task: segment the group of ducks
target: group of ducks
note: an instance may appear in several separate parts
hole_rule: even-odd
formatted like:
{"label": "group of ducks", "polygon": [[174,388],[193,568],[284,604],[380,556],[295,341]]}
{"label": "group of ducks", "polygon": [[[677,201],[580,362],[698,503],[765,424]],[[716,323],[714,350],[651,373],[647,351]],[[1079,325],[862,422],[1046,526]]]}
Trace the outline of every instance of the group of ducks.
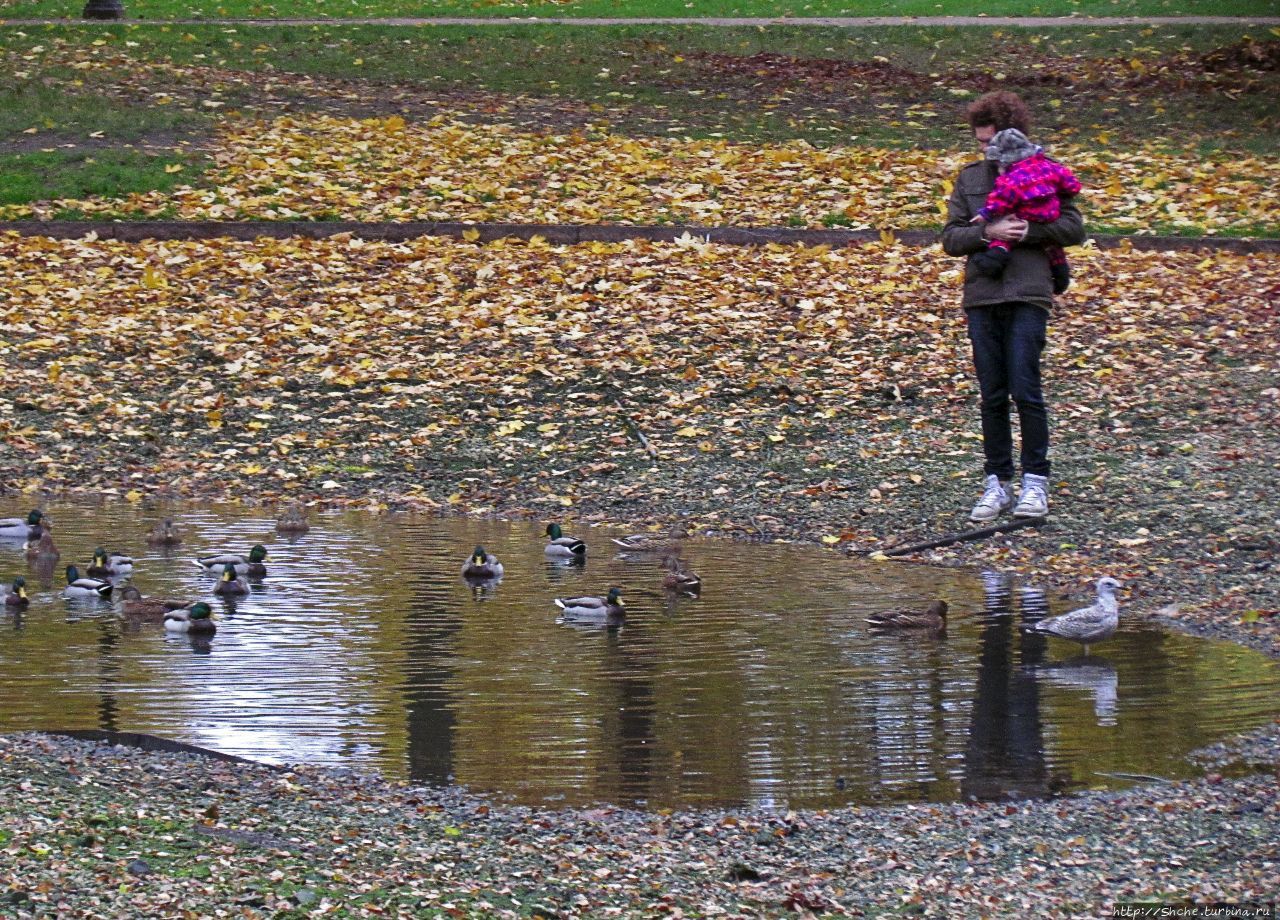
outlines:
{"label": "group of ducks", "polygon": [[[208,603],[144,597],[134,585],[128,584],[120,589],[124,616],[147,621],[161,621],[167,631],[210,635],[217,631]],[[118,553],[109,553],[101,546],[96,549],[83,577],[76,565],[67,565],[63,596],[75,599],[110,599],[116,587],[113,580],[126,579],[132,575],[135,564],[131,557]],[[227,596],[243,595],[250,592],[248,577],[260,578],[266,576],[267,549],[258,543],[247,554],[221,553],[196,558],[193,562],[204,571],[221,575],[212,593]],[[27,559],[50,566],[61,556],[53,542],[48,516],[34,509],[26,518],[0,519],[0,537],[24,537]],[[147,538],[148,545],[171,548],[180,544],[183,538],[170,517],[154,524]],[[293,506],[277,520],[277,532],[289,534],[303,533],[310,527],[301,508]],[[29,603],[25,578],[16,577],[5,599],[6,608],[23,610]]]}
{"label": "group of ducks", "polygon": [[[1044,634],[1080,643],[1086,656],[1089,651],[1089,646],[1110,638],[1118,629],[1118,604],[1115,594],[1123,585],[1115,579],[1106,575],[1096,583],[1096,598],[1092,604],[1055,617],[1048,618],[1023,627],[1023,632]],[[875,614],[865,621],[874,628],[922,630],[937,634],[945,631],[948,606],[945,601],[937,600],[924,611],[898,610]]]}
{"label": "group of ducks", "polygon": [[[1109,575],[1097,581],[1095,601],[1091,605],[1025,626],[1025,632],[1049,635],[1081,643],[1087,656],[1090,645],[1109,639],[1118,627],[1118,605],[1115,593],[1122,585]],[[661,554],[668,569],[662,585],[667,589],[696,596],[702,582],[678,555],[681,541],[687,536],[687,525],[677,524],[666,539],[640,534],[611,539],[613,543],[623,548],[628,555]],[[897,609],[874,614],[865,620],[873,629],[923,631],[938,635],[945,632],[948,603],[937,599],[925,609]],[[611,625],[622,622],[625,612],[620,589],[614,587],[604,596],[588,596],[554,599],[566,619],[599,620]],[[581,540],[564,535],[558,524],[549,524],[546,531],[549,541],[545,550],[547,556],[569,559],[586,557],[586,544]],[[463,569],[463,575],[501,574],[501,563],[478,547]]]}
{"label": "group of ducks", "polygon": [[[702,580],[679,554],[683,541],[688,535],[687,525],[677,524],[666,538],[645,534],[635,534],[620,538],[611,538],[611,542],[623,549],[629,557],[662,557],[666,569],[662,582],[663,589],[676,594],[695,597],[700,593]],[[562,620],[597,623],[607,626],[620,626],[625,619],[625,605],[620,587],[611,587],[604,596],[554,597],[553,602],[560,609]],[[559,523],[547,524],[545,533],[548,538],[543,554],[549,558],[571,563],[585,561],[588,547],[584,541],[564,534]],[[481,583],[501,577],[504,571],[502,563],[482,546],[478,546],[462,567],[462,575],[469,581]]]}
{"label": "group of ducks", "polygon": [[[1093,604],[1025,626],[1024,632],[1049,635],[1080,643],[1087,655],[1090,645],[1109,639],[1118,628],[1118,605],[1115,594],[1122,585],[1109,575],[1098,580]],[[662,583],[665,591],[697,597],[703,583],[679,554],[688,532],[687,524],[677,523],[665,538],[645,533],[610,539],[630,557],[661,556],[666,570]],[[121,591],[126,616],[162,619],[167,631],[209,633],[216,631],[209,605],[143,597],[136,587],[127,584]],[[110,598],[114,587],[110,579],[130,576],[134,567],[133,558],[98,547],[83,578],[75,565],[67,566],[65,596],[75,598]],[[247,554],[223,553],[197,558],[194,564],[209,572],[221,573],[214,594],[245,595],[250,589],[247,577],[265,577],[267,549],[258,543]],[[626,619],[621,587],[611,587],[604,596],[556,597],[554,601],[564,619],[618,625]],[[50,531],[48,518],[35,509],[25,518],[0,519],[0,537],[24,537],[27,558],[51,564],[59,555]],[[865,621],[876,630],[912,630],[940,634],[946,630],[947,603],[939,599],[923,610],[901,609],[874,614]],[[545,530],[548,541],[543,552],[547,557],[569,562],[586,560],[586,542],[564,534],[559,523],[550,523]],[[467,581],[482,583],[501,579],[505,569],[497,557],[478,545],[460,570]],[[176,547],[182,540],[171,519],[163,519],[147,536],[149,546]],[[277,519],[277,532],[300,535],[310,528],[303,510],[294,505]],[[17,577],[4,601],[8,608],[24,608],[28,603],[25,578]]]}

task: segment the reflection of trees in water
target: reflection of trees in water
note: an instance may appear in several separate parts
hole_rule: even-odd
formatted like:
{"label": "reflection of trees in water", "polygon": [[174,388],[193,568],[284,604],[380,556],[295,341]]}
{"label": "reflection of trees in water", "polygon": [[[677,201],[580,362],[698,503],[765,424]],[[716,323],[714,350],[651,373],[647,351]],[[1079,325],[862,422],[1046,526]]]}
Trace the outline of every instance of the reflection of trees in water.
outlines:
{"label": "reflection of trees in water", "polygon": [[[1047,644],[1044,636],[1022,633],[1018,627],[1023,619],[1041,618],[1046,610],[1043,595],[1024,589],[1015,614],[1009,577],[984,572],[986,622],[979,643],[978,676],[973,705],[961,792],[963,798],[981,800],[1042,797],[1057,791],[1064,782],[1050,775],[1045,761],[1039,694],[1034,668],[1042,662]],[[1020,666],[1014,667],[1015,654]]]}
{"label": "reflection of trees in water", "polygon": [[872,678],[870,695],[862,684],[850,684],[847,712],[865,708],[870,716],[865,725],[851,724],[839,727],[845,770],[856,769],[837,789],[853,789],[855,801],[911,801],[949,799],[954,795],[954,781],[946,754],[954,747],[948,742],[957,728],[946,704],[956,689],[945,662],[948,646],[946,638],[909,630],[875,636],[873,655],[877,676]]}
{"label": "reflection of trees in water", "polygon": [[624,631],[610,630],[604,638],[605,683],[611,692],[611,699],[601,707],[601,738],[604,748],[597,770],[597,788],[601,797],[617,802],[639,804],[650,799],[653,786],[655,735],[654,664],[653,643],[639,629],[628,628]]}
{"label": "reflection of trees in water", "polygon": [[438,785],[447,783],[453,774],[455,714],[448,686],[454,670],[445,664],[454,658],[454,638],[463,625],[462,609],[432,594],[416,594],[408,607],[405,645],[407,686],[406,693],[406,709],[409,777],[412,781]]}
{"label": "reflection of trees in water", "polygon": [[100,729],[118,732],[119,708],[116,692],[121,676],[121,665],[117,653],[120,638],[115,617],[104,615],[98,619],[99,635],[97,642],[98,679],[97,698],[97,722]]}

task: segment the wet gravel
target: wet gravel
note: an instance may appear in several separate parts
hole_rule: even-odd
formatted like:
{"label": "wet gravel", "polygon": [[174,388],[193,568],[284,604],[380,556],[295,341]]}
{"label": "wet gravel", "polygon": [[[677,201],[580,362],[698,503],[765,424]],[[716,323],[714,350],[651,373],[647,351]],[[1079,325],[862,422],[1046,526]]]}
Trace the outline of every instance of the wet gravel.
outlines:
{"label": "wet gravel", "polygon": [[1151,784],[1126,793],[1090,793],[1047,803],[924,805],[779,813],[728,811],[647,813],[609,807],[560,811],[496,805],[460,789],[434,790],[401,786],[346,771],[233,764],[185,754],[160,754],[58,737],[26,734],[0,737],[0,779],[7,791],[0,842],[0,914],[18,917],[240,916],[749,917],[806,913],[830,916],[1100,916],[1117,900],[1261,901],[1274,896],[1280,876],[1280,800],[1275,796],[1274,738],[1269,772],[1180,784]]}

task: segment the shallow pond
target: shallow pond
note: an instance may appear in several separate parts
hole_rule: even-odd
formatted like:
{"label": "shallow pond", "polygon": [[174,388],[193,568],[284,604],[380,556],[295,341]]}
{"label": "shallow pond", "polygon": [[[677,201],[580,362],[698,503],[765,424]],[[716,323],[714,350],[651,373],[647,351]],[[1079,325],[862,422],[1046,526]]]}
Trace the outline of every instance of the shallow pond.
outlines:
{"label": "shallow pond", "polygon": [[[256,759],[349,765],[430,783],[457,782],[523,803],[690,806],[823,807],[845,803],[1043,796],[1090,786],[1125,784],[1116,774],[1195,775],[1183,756],[1188,750],[1265,723],[1280,711],[1280,667],[1255,651],[1130,624],[1084,659],[1075,644],[1020,634],[1020,622],[1046,614],[1044,594],[996,576],[845,559],[813,548],[692,539],[683,553],[706,582],[700,598],[671,599],[662,592],[659,561],[617,559],[606,528],[573,528],[592,547],[585,566],[563,566],[544,559],[542,525],[357,512],[313,514],[311,532],[292,539],[275,534],[274,516],[229,506],[171,508],[186,540],[174,550],[148,549],[144,536],[162,512],[122,504],[49,506],[61,558],[52,573],[29,569],[19,540],[0,540],[0,579],[25,574],[34,595],[27,611],[0,613],[0,730],[96,728],[150,733]],[[62,567],[72,561],[84,569],[98,544],[136,557],[133,581],[146,595],[210,600],[220,628],[209,642],[122,620],[112,603],[64,600]],[[233,604],[210,594],[216,580],[190,563],[193,556],[224,550],[245,552],[256,541],[269,546],[268,575]],[[603,592],[612,584],[626,589],[627,624],[613,631],[558,624],[553,596]],[[936,596],[952,603],[946,638],[872,634],[863,618],[888,606],[923,605]],[[477,589],[460,578],[460,565],[478,542],[503,559],[507,574],[497,585]],[[7,500],[0,516],[23,516],[30,506]]]}

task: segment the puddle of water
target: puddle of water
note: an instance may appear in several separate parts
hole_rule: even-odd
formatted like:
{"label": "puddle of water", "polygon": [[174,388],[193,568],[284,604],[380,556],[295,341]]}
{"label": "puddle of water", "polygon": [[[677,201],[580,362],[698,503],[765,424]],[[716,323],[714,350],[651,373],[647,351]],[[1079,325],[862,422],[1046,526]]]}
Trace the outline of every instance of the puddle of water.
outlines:
{"label": "puddle of water", "polygon": [[[659,561],[616,559],[606,529],[574,529],[592,548],[583,567],[547,562],[541,525],[348,512],[312,515],[312,531],[294,539],[275,534],[274,518],[224,506],[172,508],[186,539],[173,551],[147,547],[144,536],[161,513],[126,505],[49,507],[62,557],[46,579],[28,567],[18,541],[0,540],[0,579],[24,573],[34,594],[27,612],[0,612],[0,731],[59,728],[143,732],[254,759],[348,765],[429,783],[457,782],[525,803],[693,806],[830,807],[841,804],[1044,796],[1088,786],[1127,784],[1121,775],[1196,776],[1184,753],[1267,722],[1280,710],[1280,667],[1257,652],[1129,623],[1084,659],[1075,645],[1020,633],[1021,622],[1049,613],[1042,595],[995,576],[846,560],[817,549],[693,540],[684,552],[706,584],[697,600],[665,596]],[[220,627],[211,642],[121,620],[112,604],[64,600],[62,568],[72,561],[84,569],[98,544],[136,557],[133,581],[147,595],[210,600]],[[245,597],[225,601],[189,559],[221,550],[244,551],[257,541],[269,546],[268,575]],[[871,634],[863,618],[886,607],[923,604],[941,595],[953,606],[946,638]],[[620,631],[556,624],[555,595],[601,594],[612,584],[626,589],[627,622]],[[461,564],[478,543],[502,559],[507,573],[496,586],[472,587],[460,577]],[[0,502],[0,516],[24,516],[28,506]]]}

